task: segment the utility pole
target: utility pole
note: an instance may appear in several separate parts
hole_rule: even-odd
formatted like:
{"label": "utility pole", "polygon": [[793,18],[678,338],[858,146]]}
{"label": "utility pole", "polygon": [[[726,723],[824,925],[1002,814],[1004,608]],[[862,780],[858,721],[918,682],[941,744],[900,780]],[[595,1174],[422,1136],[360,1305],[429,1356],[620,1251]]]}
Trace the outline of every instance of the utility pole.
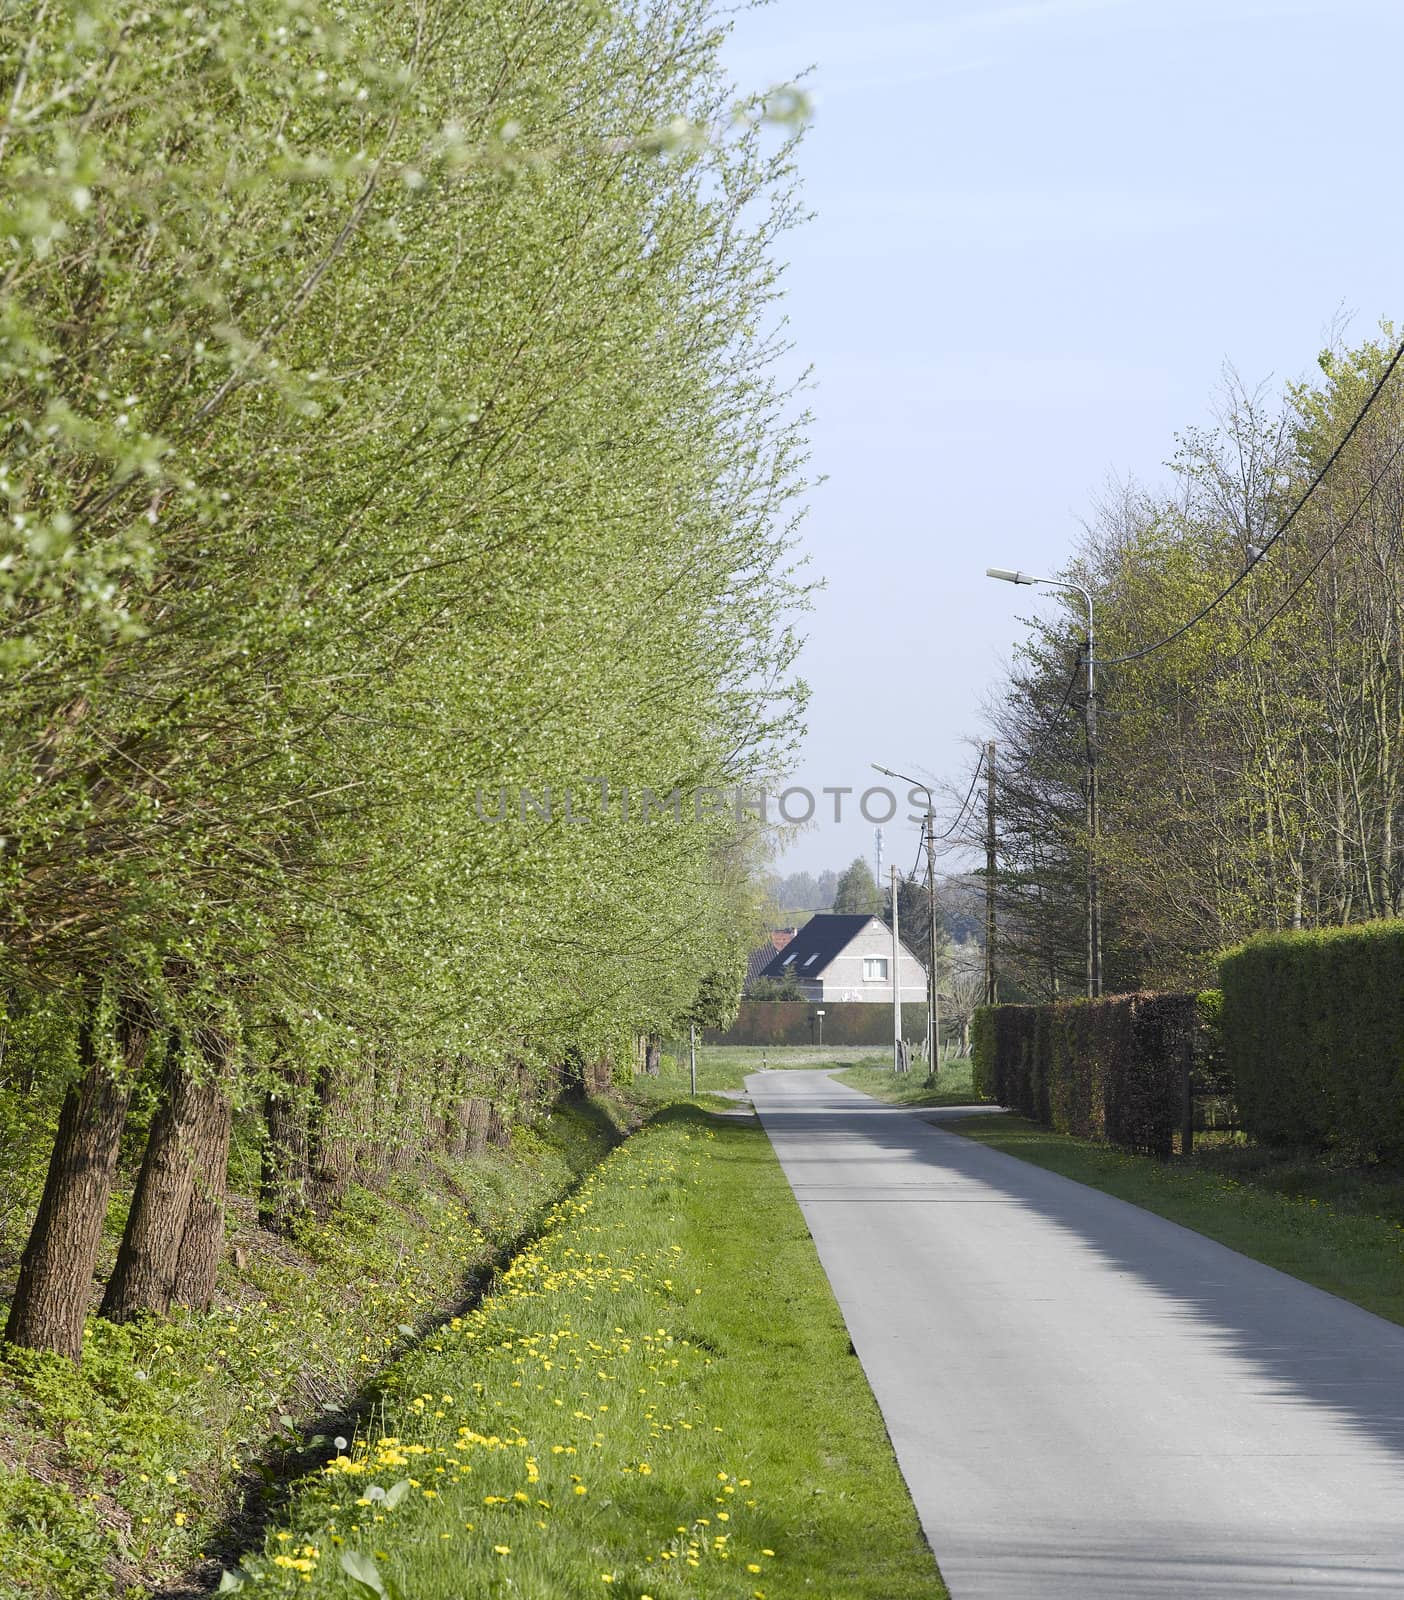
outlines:
{"label": "utility pole", "polygon": [[1087,815],[1088,839],[1087,896],[1088,932],[1088,995],[1094,998],[1102,995],[1102,959],[1098,861],[1100,823],[1098,802],[1097,717],[1095,674],[1095,652],[1091,604],[1089,599],[1086,650],[1086,671],[1087,697],[1085,711],[1085,729],[1087,764]]}
{"label": "utility pole", "polygon": [[900,1074],[902,1063],[901,1003],[899,973],[898,868],[894,865],[891,869],[892,922],[891,927],[891,969],[893,1008],[894,1071]]}
{"label": "utility pole", "polygon": [[998,1003],[997,983],[995,965],[996,918],[995,888],[997,866],[996,845],[996,800],[995,777],[996,741],[989,740],[986,747],[986,766],[987,788],[986,802],[985,967],[985,1005],[992,1006]]}
{"label": "utility pole", "polygon": [[934,1082],[939,1068],[940,1019],[937,914],[934,855],[935,833],[935,821],[928,790],[928,804],[925,823],[925,845],[927,861],[927,891],[929,926],[928,992],[929,1072]]}

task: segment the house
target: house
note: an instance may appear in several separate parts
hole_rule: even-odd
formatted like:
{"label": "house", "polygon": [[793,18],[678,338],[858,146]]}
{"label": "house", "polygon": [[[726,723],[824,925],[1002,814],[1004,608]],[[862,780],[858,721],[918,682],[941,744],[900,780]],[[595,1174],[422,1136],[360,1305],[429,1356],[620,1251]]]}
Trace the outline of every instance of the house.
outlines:
{"label": "house", "polygon": [[754,983],[777,953],[783,951],[795,936],[797,930],[793,928],[783,929],[773,929],[768,932],[766,942],[749,953],[743,992],[748,993]]}
{"label": "house", "polygon": [[[855,1001],[892,1004],[893,992],[891,968],[892,937],[890,928],[876,915],[816,913],[761,970],[760,977],[782,979],[792,974],[799,982],[806,1001],[819,1003]],[[926,967],[905,944],[899,944],[900,1001],[918,1003],[927,999]]]}

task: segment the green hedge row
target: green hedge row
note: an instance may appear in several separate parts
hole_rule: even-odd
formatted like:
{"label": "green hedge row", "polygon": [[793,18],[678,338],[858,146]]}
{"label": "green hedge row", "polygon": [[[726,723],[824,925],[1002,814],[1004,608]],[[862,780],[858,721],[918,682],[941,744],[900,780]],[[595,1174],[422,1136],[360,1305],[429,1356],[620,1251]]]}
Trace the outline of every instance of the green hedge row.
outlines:
{"label": "green hedge row", "polygon": [[1099,999],[988,1008],[976,1012],[973,1030],[974,1081],[977,1089],[987,1097],[1053,1129],[1168,1158],[1183,1112],[1186,1076],[1191,1067],[1201,1018],[1195,995],[1140,993]]}
{"label": "green hedge row", "polygon": [[[728,1030],[705,1030],[705,1043],[731,1045],[810,1045],[818,1042],[818,1030],[812,1020],[821,1003],[824,1013],[822,1034],[824,1046],[871,1045],[891,1045],[893,1032],[891,1003],[853,1002],[758,1001],[742,1000],[735,1023]],[[926,1037],[926,1003],[913,1001],[902,1004],[902,1032],[906,1040],[920,1042]]]}
{"label": "green hedge row", "polygon": [[1224,956],[1220,962],[1223,1048],[1245,1130],[1261,1142],[1338,1148],[1351,1157],[1399,1162],[1404,1156],[1404,922],[1394,921],[1312,932],[1260,936]]}

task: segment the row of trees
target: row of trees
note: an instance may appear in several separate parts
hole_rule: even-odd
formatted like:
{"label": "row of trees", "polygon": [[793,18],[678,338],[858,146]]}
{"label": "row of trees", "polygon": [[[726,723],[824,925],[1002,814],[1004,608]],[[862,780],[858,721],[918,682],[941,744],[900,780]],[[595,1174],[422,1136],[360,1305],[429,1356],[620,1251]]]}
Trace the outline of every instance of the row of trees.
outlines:
{"label": "row of trees", "polygon": [[0,21],[0,543],[0,981],[4,1010],[3,1090],[54,1132],[53,1152],[8,1319],[9,1339],[77,1355],[123,1132],[145,1152],[104,1314],[208,1304],[220,1254],[230,1128],[248,1126],[263,1151],[262,1220],[277,1229],[363,1172],[433,1144],[461,1151],[502,1128],[552,1080],[606,1069],[644,1035],[737,991],[752,923],[752,845],[734,817],[690,805],[642,816],[625,794],[763,782],[792,738],[799,702],[788,617],[803,593],[787,552],[804,452],[773,378],[774,238],[796,219],[788,131],[762,102],[733,107],[708,0],[557,6],[534,0],[399,0],[351,9],[311,0],[198,0],[192,8],[98,0],[86,7],[12,7]]}
{"label": "row of trees", "polygon": [[[1170,644],[1100,674],[1101,869],[1107,990],[1192,983],[1209,975],[1214,952],[1256,930],[1328,926],[1402,913],[1404,895],[1404,388],[1391,374],[1362,423],[1275,543],[1270,538],[1330,459],[1388,367],[1398,336],[1386,325],[1379,339],[1322,355],[1319,380],[1289,386],[1280,400],[1228,378],[1215,425],[1180,438],[1169,493],[1119,485],[1099,506],[1069,576],[1093,589],[1100,658],[1128,654],[1168,635],[1241,577],[1203,621]],[[1086,869],[1084,683],[1075,666],[1085,625],[1073,609],[1031,632],[993,717],[998,744],[1003,963],[1033,995],[1078,991],[1085,959],[1083,893]]]}

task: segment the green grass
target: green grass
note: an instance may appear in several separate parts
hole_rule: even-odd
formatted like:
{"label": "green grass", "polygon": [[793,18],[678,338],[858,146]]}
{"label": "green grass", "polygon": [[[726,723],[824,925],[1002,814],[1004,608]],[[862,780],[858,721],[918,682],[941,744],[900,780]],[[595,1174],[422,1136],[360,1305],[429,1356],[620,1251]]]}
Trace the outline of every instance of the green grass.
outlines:
{"label": "green grass", "polygon": [[1359,1201],[1373,1191],[1346,1174],[1335,1199],[1323,1199],[1320,1194],[1284,1193],[1279,1185],[1282,1164],[1261,1153],[1229,1161],[1211,1148],[1187,1161],[1162,1163],[1050,1131],[1010,1114],[951,1122],[949,1130],[1148,1209],[1395,1322],[1404,1324],[1404,1222],[1389,1214],[1358,1209]]}
{"label": "green grass", "polygon": [[554,1216],[545,1234],[516,1261],[490,1298],[392,1367],[374,1426],[297,1489],[287,1520],[244,1565],[259,1595],[374,1596],[420,1600],[519,1599],[783,1600],[806,1595],[835,1600],[937,1600],[946,1594],[797,1205],[761,1129],[679,1105],[626,1143]]}
{"label": "green grass", "polygon": [[[734,1046],[698,1045],[698,1091],[743,1089],[746,1076],[764,1069],[781,1070],[800,1068],[838,1068],[861,1064],[876,1065],[890,1060],[890,1047],[876,1046]],[[670,1099],[687,1092],[690,1079],[686,1042],[665,1049],[656,1083]],[[650,1081],[641,1075],[636,1083],[641,1088]]]}
{"label": "green grass", "polygon": [[[257,1150],[240,1147],[231,1162],[230,1258],[222,1264],[216,1312],[117,1326],[92,1316],[86,1327],[83,1364],[0,1346],[0,1595],[6,1600],[91,1600],[145,1592],[195,1565],[279,1452],[296,1446],[364,1388],[399,1347],[467,1293],[472,1281],[537,1223],[564,1191],[605,1156],[636,1111],[627,1096],[563,1106],[535,1128],[514,1128],[511,1145],[470,1160],[435,1159],[348,1193],[345,1204],[324,1221],[306,1223],[292,1242],[259,1230],[250,1185],[257,1182]],[[114,1203],[106,1249],[113,1250],[127,1200]]]}
{"label": "green grass", "polygon": [[906,1074],[896,1074],[889,1063],[882,1066],[857,1066],[835,1073],[835,1080],[889,1103],[912,1106],[944,1106],[978,1104],[982,1098],[974,1090],[972,1079],[972,1063],[967,1057],[942,1062],[936,1085],[931,1086],[924,1069],[918,1068]]}

